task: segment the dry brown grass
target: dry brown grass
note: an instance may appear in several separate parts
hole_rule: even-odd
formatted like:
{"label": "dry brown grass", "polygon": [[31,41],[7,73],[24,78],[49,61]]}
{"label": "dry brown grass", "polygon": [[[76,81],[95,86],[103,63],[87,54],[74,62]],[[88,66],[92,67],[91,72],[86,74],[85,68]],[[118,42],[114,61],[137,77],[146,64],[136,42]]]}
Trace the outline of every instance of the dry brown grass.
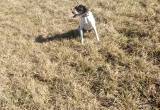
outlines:
{"label": "dry brown grass", "polygon": [[0,109],[3,110],[156,110],[160,109],[160,0],[87,0],[83,0],[82,3],[86,4],[91,8],[95,15],[97,20],[97,26],[101,41],[97,43],[94,33],[86,34],[85,39],[85,45],[81,45],[79,38],[74,38],[72,30],[78,27],[78,21],[71,18],[71,14],[70,10],[74,5],[74,0],[1,0],[0,3],[0,84]]}

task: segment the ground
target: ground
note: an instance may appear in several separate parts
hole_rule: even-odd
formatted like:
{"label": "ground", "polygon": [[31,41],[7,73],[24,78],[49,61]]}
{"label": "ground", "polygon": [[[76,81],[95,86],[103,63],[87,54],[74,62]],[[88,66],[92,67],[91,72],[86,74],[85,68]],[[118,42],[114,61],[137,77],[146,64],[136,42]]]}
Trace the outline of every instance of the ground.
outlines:
{"label": "ground", "polygon": [[75,30],[78,26],[79,20],[72,18],[71,8],[73,8],[77,3],[73,0],[1,0],[0,5],[0,87],[0,109],[3,110],[156,110],[160,109],[160,0],[81,0],[79,2],[88,6],[95,15],[97,28],[100,38],[100,42],[97,42],[95,35],[93,32],[85,34],[84,45],[81,44],[80,39]]}

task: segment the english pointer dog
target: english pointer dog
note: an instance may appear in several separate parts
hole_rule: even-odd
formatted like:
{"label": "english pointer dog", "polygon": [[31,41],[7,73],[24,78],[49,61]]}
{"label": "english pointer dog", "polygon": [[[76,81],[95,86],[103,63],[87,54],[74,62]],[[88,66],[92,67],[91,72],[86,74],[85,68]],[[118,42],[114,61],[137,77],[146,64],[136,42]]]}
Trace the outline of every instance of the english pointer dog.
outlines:
{"label": "english pointer dog", "polygon": [[84,32],[94,30],[94,31],[96,35],[97,41],[99,41],[99,36],[96,28],[96,24],[95,19],[91,11],[85,6],[80,4],[81,5],[78,5],[72,9],[72,13],[74,14],[73,18],[78,17],[80,17],[80,20],[79,31],[81,39],[81,43],[84,44],[84,40],[83,35],[84,37]]}

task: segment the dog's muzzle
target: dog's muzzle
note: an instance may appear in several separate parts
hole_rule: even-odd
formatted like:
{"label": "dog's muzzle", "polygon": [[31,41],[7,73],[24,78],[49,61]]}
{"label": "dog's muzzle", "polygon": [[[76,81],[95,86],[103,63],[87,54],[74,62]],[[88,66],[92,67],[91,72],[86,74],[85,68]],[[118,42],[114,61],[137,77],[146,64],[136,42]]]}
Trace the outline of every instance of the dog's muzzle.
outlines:
{"label": "dog's muzzle", "polygon": [[74,14],[76,13],[72,11],[73,17],[74,19],[77,15],[78,14]]}
{"label": "dog's muzzle", "polygon": [[74,14],[73,18],[77,17],[79,15],[77,11],[73,10],[72,11],[73,16]]}

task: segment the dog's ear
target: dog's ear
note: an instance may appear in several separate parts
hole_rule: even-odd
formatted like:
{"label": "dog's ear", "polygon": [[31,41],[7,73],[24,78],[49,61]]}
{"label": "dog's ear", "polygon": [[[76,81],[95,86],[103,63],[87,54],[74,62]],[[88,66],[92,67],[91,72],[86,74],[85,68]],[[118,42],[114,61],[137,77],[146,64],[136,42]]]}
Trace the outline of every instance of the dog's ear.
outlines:
{"label": "dog's ear", "polygon": [[83,9],[84,12],[88,12],[88,8],[86,6],[82,5]]}
{"label": "dog's ear", "polygon": [[74,15],[73,18],[76,18],[77,16],[78,15]]}

